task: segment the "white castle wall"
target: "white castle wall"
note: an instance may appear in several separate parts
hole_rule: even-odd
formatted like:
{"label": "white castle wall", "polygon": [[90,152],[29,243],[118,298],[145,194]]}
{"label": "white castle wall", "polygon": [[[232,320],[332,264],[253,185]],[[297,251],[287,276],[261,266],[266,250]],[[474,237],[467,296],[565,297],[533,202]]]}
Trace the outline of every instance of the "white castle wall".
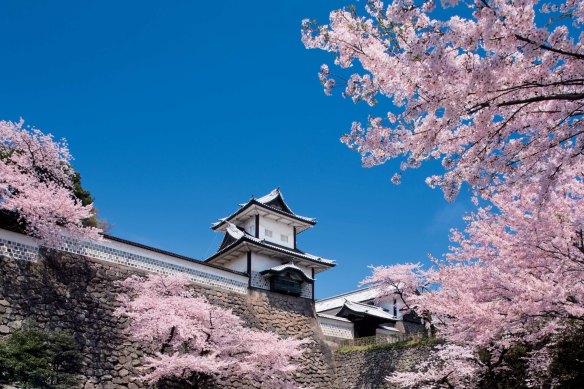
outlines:
{"label": "white castle wall", "polygon": [[252,252],[252,271],[263,271],[282,264],[282,260],[271,257],[260,253]]}
{"label": "white castle wall", "polygon": [[[190,276],[193,281],[202,285],[211,286],[239,293],[246,294],[248,289],[248,277],[243,274],[235,274],[226,270],[209,266],[201,262],[190,261],[125,243],[107,239],[96,242],[79,242],[71,240],[66,240],[57,248],[60,250],[126,266],[161,274],[184,273]],[[0,229],[0,253],[18,260],[31,261],[36,261],[39,254],[39,244],[38,240],[22,234]],[[253,252],[252,263],[251,286],[266,290],[270,289],[269,281],[258,272],[282,264],[281,260]],[[245,253],[230,263],[228,269],[243,273],[247,272],[247,257]],[[301,293],[301,297],[312,299],[312,286],[304,283]],[[301,267],[307,275],[311,275],[310,269]]]}
{"label": "white castle wall", "polygon": [[353,323],[347,320],[343,320],[339,318],[335,319],[324,317],[319,315],[318,320],[322,331],[325,336],[328,336],[343,339],[354,339],[354,328]]}
{"label": "white castle wall", "polygon": [[243,225],[244,230],[249,234],[253,236],[255,236],[255,217],[250,217]]}
{"label": "white castle wall", "polygon": [[247,271],[247,255],[246,253],[242,253],[239,257],[232,260],[230,262],[223,266],[229,269],[240,272],[246,273]]}
{"label": "white castle wall", "polygon": [[[195,282],[203,285],[215,287],[239,293],[246,294],[248,285],[248,276],[235,274],[228,271],[205,265],[199,262],[190,261],[127,244],[107,239],[97,242],[76,242],[72,240],[66,240],[57,248],[60,250],[130,267],[162,274],[185,273]],[[36,239],[17,233],[0,229],[0,253],[18,260],[36,261],[39,254],[39,244]]]}
{"label": "white castle wall", "polygon": [[[288,225],[260,215],[260,221],[259,238],[271,242],[278,244],[285,247],[294,248],[294,238],[293,227]],[[267,229],[273,232],[271,237],[266,236],[265,231]],[[281,235],[287,236],[287,242],[282,240]]]}

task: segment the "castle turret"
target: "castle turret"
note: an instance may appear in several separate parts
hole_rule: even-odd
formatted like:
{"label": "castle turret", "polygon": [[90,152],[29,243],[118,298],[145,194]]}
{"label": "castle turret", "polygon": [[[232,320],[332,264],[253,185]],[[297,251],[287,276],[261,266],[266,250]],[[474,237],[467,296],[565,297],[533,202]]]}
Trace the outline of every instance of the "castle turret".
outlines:
{"label": "castle turret", "polygon": [[335,266],[334,261],[304,252],[297,247],[297,235],[315,225],[317,220],[295,214],[286,203],[280,189],[276,189],[268,194],[257,199],[253,198],[241,205],[237,211],[213,224],[212,229],[218,232],[224,233],[224,237],[216,253],[205,261],[234,270],[248,273],[250,277],[250,287],[269,290],[314,299],[314,275]]}

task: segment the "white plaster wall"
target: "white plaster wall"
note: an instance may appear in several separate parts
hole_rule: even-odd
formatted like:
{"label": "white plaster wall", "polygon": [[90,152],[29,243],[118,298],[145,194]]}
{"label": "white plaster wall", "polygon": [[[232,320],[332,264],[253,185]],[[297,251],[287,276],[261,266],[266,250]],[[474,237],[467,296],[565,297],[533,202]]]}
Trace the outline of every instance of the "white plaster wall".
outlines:
{"label": "white plaster wall", "polygon": [[274,258],[261,254],[252,251],[252,270],[260,272],[282,264],[282,260]]}
{"label": "white plaster wall", "polygon": [[237,271],[245,273],[247,272],[247,253],[243,253],[237,258],[232,260],[227,264],[223,266],[226,267],[226,268]]}
{"label": "white plaster wall", "polygon": [[[294,248],[294,244],[293,227],[283,223],[272,220],[263,216],[260,216],[260,223],[259,238],[268,241],[290,248]],[[266,229],[272,230],[272,237],[268,237],[264,234]],[[288,236],[288,243],[281,240],[281,234]]]}
{"label": "white plaster wall", "polygon": [[386,300],[378,302],[376,305],[381,307],[385,309],[390,313],[393,314],[394,312],[394,298],[395,298],[396,304],[395,303],[397,313],[397,317],[398,319],[402,319],[403,315],[401,310],[404,308],[403,300],[402,302],[401,298],[397,295],[395,295],[395,297],[388,297]]}
{"label": "white plaster wall", "polygon": [[294,264],[303,271],[308,277],[312,278],[312,269],[306,266],[296,263]]}
{"label": "white plaster wall", "polygon": [[325,336],[329,336],[344,339],[354,339],[354,330],[352,322],[348,322],[326,318],[318,316],[318,320],[322,331]]}
{"label": "white plaster wall", "polygon": [[255,236],[255,216],[252,216],[252,217],[246,220],[242,226],[249,235]]}
{"label": "white plaster wall", "polygon": [[[252,270],[257,271],[261,271],[269,269],[273,267],[281,265],[290,262],[281,259],[275,258],[262,254],[252,252]],[[294,264],[303,271],[308,277],[312,277],[312,271],[309,267],[296,263]]]}

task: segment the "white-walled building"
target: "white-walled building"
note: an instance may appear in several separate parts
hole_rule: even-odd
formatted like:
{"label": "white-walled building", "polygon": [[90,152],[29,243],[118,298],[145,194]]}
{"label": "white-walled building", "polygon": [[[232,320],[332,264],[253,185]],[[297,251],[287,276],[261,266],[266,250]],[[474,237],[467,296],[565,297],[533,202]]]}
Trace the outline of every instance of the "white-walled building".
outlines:
{"label": "white-walled building", "polygon": [[378,300],[378,291],[373,287],[369,287],[318,300],[314,305],[323,334],[331,340],[347,340],[373,336],[390,341],[402,340],[408,337],[413,333],[423,334],[425,330],[423,323],[420,319],[411,314],[403,315],[404,305],[399,295]]}
{"label": "white-walled building", "polygon": [[241,205],[237,211],[213,224],[212,229],[225,235],[216,253],[205,260],[205,262],[243,273],[249,274],[249,287],[273,291],[314,299],[314,278],[316,274],[335,266],[334,261],[304,252],[297,247],[297,235],[315,225],[317,220],[295,214],[286,203],[279,188],[266,195],[257,199],[253,198]]}
{"label": "white-walled building", "polygon": [[[189,276],[195,283],[246,295],[252,289],[266,290],[314,300],[315,275],[336,266],[334,261],[302,251],[297,246],[297,236],[315,225],[317,220],[295,214],[286,203],[278,188],[267,195],[240,205],[237,211],[213,224],[211,229],[224,235],[216,253],[202,261],[105,234],[101,241],[80,241],[66,238],[59,244],[58,250],[145,271],[167,275],[180,273]],[[315,311],[324,335],[331,339],[352,339],[374,336],[402,340],[404,335],[424,331],[424,327],[419,318],[402,314],[402,305],[399,295],[379,302],[375,288],[365,288],[315,301]],[[18,232],[0,229],[0,254],[20,260],[33,262],[38,260],[42,242]]]}

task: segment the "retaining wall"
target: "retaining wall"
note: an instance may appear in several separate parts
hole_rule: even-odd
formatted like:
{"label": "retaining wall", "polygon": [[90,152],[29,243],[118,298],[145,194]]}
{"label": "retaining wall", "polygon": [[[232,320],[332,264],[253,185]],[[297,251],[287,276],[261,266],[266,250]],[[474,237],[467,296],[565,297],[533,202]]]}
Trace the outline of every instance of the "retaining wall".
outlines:
{"label": "retaining wall", "polygon": [[432,346],[414,346],[412,347],[400,347],[367,351],[358,351],[342,353],[336,352],[334,356],[338,379],[338,387],[341,389],[381,389],[398,388],[385,378],[397,371],[415,371],[419,364],[426,359],[432,350]]}
{"label": "retaining wall", "polygon": [[[114,282],[144,271],[132,267],[60,251],[40,251],[36,260],[30,261],[15,258],[17,253],[4,250],[0,257],[0,336],[5,336],[21,326],[24,319],[33,319],[43,328],[70,331],[80,345],[84,357],[79,387],[87,389],[123,388],[136,389],[144,387],[140,380],[140,370],[145,350],[128,336],[128,320],[112,316],[118,305],[115,297],[122,291]],[[300,368],[296,373],[295,380],[304,387],[323,388],[336,388],[332,355],[323,340],[311,300],[263,291],[250,290],[245,293],[209,285],[195,284],[195,288],[211,302],[231,309],[253,327],[278,333],[285,336],[298,336],[312,339],[313,343],[305,352],[298,362]],[[256,385],[234,376],[222,382],[207,383],[209,387],[228,388],[250,388]]]}

